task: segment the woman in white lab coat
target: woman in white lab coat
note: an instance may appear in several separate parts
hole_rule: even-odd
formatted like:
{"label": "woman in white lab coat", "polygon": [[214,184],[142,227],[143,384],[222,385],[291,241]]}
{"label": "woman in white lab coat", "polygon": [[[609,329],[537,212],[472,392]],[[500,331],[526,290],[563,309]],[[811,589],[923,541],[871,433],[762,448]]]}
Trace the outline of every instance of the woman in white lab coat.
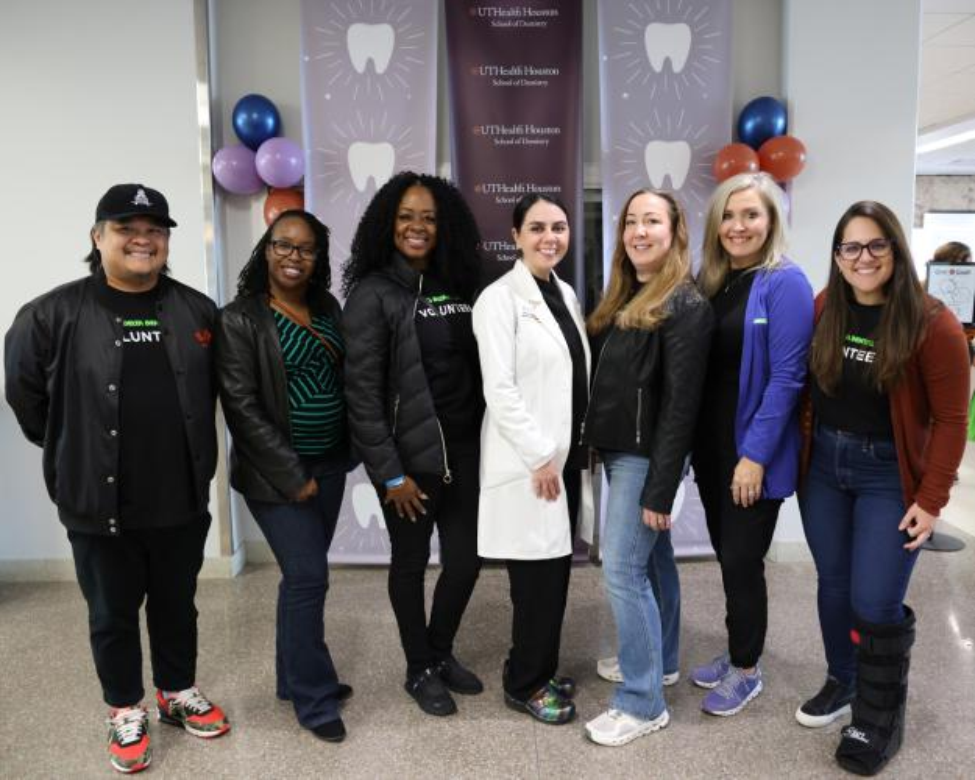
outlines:
{"label": "woman in white lab coat", "polygon": [[588,468],[588,449],[579,442],[588,398],[589,352],[581,309],[571,287],[558,279],[552,270],[568,252],[570,234],[566,210],[557,199],[533,193],[522,198],[514,209],[512,234],[521,256],[511,270],[484,290],[474,306],[473,321],[481,365],[487,409],[482,427],[478,551],[482,557],[506,560],[513,603],[512,645],[504,670],[505,703],[546,723],[563,724],[575,718],[573,680],[556,676],[561,631],[571,566],[572,541],[579,516],[591,528],[592,502]]}

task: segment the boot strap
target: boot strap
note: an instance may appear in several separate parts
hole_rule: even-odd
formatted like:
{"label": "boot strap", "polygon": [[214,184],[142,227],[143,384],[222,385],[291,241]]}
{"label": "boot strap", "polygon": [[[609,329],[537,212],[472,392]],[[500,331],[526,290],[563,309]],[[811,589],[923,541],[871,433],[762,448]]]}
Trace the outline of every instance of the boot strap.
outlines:
{"label": "boot strap", "polygon": [[894,636],[879,636],[873,633],[862,631],[851,631],[851,637],[860,652],[873,656],[900,656],[906,654],[914,644],[915,634],[913,629]]}
{"label": "boot strap", "polygon": [[855,702],[853,708],[853,721],[851,725],[862,729],[877,730],[886,735],[891,733],[897,720],[900,716],[899,707],[894,705],[880,709],[858,698]]}
{"label": "boot strap", "polygon": [[874,659],[864,659],[859,663],[857,671],[857,679],[864,682],[885,684],[899,683],[906,677],[909,670],[910,658],[906,657],[893,664],[885,664],[873,663]]}

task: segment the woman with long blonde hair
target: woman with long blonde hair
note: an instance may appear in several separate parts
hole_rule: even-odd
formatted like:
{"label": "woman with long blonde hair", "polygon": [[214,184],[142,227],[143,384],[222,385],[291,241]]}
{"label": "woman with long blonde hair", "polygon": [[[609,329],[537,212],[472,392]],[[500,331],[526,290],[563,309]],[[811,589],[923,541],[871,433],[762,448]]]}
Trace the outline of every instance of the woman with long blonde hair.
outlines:
{"label": "woman with long blonde hair", "polygon": [[742,174],[728,179],[716,189],[709,203],[698,283],[713,308],[716,323],[707,366],[707,378],[695,436],[693,466],[706,517],[709,534],[720,565],[726,601],[727,650],[690,673],[694,684],[710,690],[701,705],[706,713],[723,716],[734,715],[763,691],[760,663],[767,627],[767,594],[763,562],[772,540],[780,505],[796,488],[800,437],[796,405],[806,377],[806,361],[812,330],[812,290],[802,270],[783,255],[786,238],[782,192],[767,174]]}
{"label": "woman with long blonde hair", "polygon": [[693,285],[686,223],[682,209],[671,194],[643,189],[632,194],[625,203],[618,222],[615,248],[606,294],[587,324],[598,357],[582,441],[600,450],[610,487],[602,544],[606,587],[617,627],[621,678],[607,711],[585,725],[588,737],[601,745],[619,746],[666,726],[670,717],[661,691],[665,674],[676,681],[676,659],[664,658],[660,607],[648,573],[660,574],[660,599],[679,600],[679,583],[669,534],[672,507],[692,439],[712,326],[711,308]]}

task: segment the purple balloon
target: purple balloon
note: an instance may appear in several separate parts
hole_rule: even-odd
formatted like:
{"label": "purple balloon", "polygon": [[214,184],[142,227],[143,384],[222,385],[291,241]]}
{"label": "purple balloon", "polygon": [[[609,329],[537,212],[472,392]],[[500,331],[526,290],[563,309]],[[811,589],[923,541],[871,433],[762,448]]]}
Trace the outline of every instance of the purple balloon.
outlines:
{"label": "purple balloon", "polygon": [[268,140],[261,144],[257,151],[255,160],[257,173],[268,185],[278,188],[285,188],[292,187],[300,182],[304,174],[304,159],[301,147],[296,143],[286,138],[275,137]]}
{"label": "purple balloon", "polygon": [[212,162],[212,170],[214,177],[221,186],[230,193],[242,195],[254,194],[264,189],[264,183],[258,175],[255,165],[255,153],[241,143],[222,148],[214,156]]}

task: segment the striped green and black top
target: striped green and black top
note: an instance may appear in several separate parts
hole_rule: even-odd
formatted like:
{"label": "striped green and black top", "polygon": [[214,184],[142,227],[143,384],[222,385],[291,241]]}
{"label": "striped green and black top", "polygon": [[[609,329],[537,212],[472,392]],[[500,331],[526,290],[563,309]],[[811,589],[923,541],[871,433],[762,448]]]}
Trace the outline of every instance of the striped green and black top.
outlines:
{"label": "striped green and black top", "polygon": [[[279,335],[287,377],[292,444],[298,454],[310,456],[320,455],[344,442],[346,437],[346,413],[341,374],[335,358],[314,335],[276,310],[272,311]],[[318,315],[312,318],[312,326],[334,349],[336,355],[344,358],[345,348],[341,336],[333,321],[328,316]]]}

